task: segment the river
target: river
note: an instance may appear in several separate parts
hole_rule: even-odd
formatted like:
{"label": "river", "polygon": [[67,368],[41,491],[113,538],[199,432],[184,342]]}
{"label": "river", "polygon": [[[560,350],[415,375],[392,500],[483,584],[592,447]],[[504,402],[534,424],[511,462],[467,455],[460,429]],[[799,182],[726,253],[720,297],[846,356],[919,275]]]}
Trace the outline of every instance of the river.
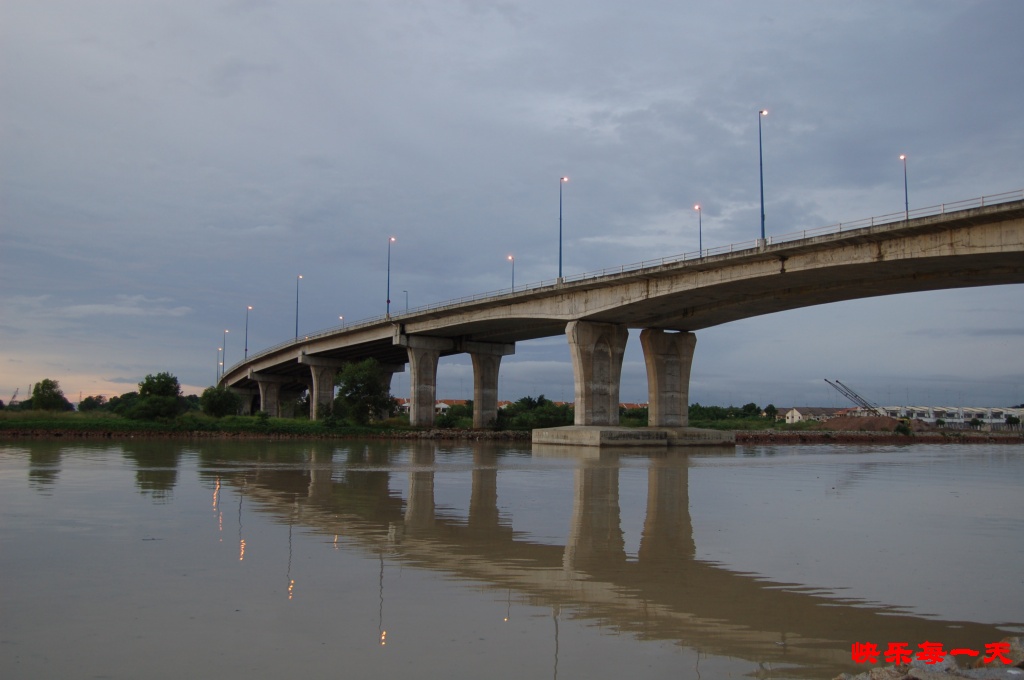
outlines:
{"label": "river", "polygon": [[825,678],[870,667],[851,660],[853,642],[939,644],[974,649],[1024,631],[1024,447],[1017,445],[796,445],[702,449],[665,454],[531,447],[523,443],[386,441],[195,442],[138,439],[121,441],[0,441],[0,676],[7,680],[49,678],[418,678]]}

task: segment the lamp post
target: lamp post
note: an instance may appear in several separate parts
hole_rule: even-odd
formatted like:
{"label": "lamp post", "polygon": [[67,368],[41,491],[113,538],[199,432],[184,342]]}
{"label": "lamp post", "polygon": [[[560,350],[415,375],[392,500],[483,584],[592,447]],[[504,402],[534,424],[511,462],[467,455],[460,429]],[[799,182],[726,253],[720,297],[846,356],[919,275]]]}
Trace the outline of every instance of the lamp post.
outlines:
{"label": "lamp post", "polygon": [[905,202],[905,219],[909,221],[909,203],[908,194],[907,171],[907,158],[906,154],[902,154],[898,158],[903,162],[904,176]]}
{"label": "lamp post", "polygon": [[512,287],[511,285],[512,292],[514,292],[515,286],[515,260],[514,256],[510,254],[507,258],[511,263],[512,269]]}
{"label": "lamp post", "polygon": [[698,214],[699,226],[699,257],[703,257],[702,246],[702,216],[701,207],[698,203],[694,207]]}
{"label": "lamp post", "polygon": [[296,282],[296,302],[295,325],[295,339],[298,340],[298,331],[299,309],[299,282],[304,277],[300,274],[301,275],[297,275]]}
{"label": "lamp post", "polygon": [[562,255],[562,236],[563,232],[562,228],[563,202],[563,195],[562,186],[570,179],[564,176],[559,178],[559,257],[558,278],[560,282],[563,277],[562,264],[563,260]]}
{"label": "lamp post", "polygon": [[226,367],[226,336],[229,332],[229,330],[225,329],[223,335],[223,340],[222,345],[223,349],[222,360],[222,364],[224,368],[222,368],[222,375],[223,377],[223,372]]}
{"label": "lamp post", "polygon": [[390,270],[391,248],[391,244],[395,242],[395,237],[389,237],[388,244],[387,269],[387,296],[386,317],[390,319]]}
{"label": "lamp post", "polygon": [[245,331],[244,359],[247,359],[248,329],[249,312],[254,308],[251,306],[247,306],[246,312]]}
{"label": "lamp post", "polygon": [[403,290],[403,292],[405,296],[405,311],[408,312],[409,307],[408,296],[408,292],[407,290]]}
{"label": "lamp post", "polygon": [[759,150],[759,164],[760,186],[761,223],[761,240],[765,240],[765,216],[764,201],[763,178],[763,161],[762,138],[762,131],[761,118],[768,114],[767,110],[761,109],[758,113]]}
{"label": "lamp post", "polygon": [[217,354],[216,378],[215,385],[220,382],[221,372],[223,364],[221,359],[222,347],[218,347]]}

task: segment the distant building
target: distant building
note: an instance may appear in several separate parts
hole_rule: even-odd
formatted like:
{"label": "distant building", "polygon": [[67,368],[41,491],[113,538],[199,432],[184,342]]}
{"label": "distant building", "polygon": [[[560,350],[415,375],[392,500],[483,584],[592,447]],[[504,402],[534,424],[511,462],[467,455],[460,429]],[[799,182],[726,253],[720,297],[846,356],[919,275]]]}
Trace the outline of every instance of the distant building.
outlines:
{"label": "distant building", "polygon": [[792,424],[807,421],[813,421],[822,422],[841,415],[846,415],[851,409],[845,409],[822,407],[795,407],[785,411],[784,419],[787,424]]}
{"label": "distant building", "polygon": [[[1024,408],[982,407],[945,407],[923,406],[883,406],[878,409],[884,414],[892,418],[917,420],[934,425],[942,421],[942,426],[953,429],[970,428],[972,421],[977,421],[983,429],[996,431],[1010,429],[1020,429],[1020,425],[1008,426],[1006,422],[1008,416],[1015,418],[1019,421],[1024,419]],[[853,409],[852,415],[865,416],[874,415],[862,408]]]}

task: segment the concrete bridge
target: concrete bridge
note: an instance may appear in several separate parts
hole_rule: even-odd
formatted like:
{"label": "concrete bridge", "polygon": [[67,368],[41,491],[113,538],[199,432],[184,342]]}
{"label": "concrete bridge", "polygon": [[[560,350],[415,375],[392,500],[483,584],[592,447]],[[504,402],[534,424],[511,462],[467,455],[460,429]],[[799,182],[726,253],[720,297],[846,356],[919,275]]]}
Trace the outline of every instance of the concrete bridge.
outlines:
{"label": "concrete bridge", "polygon": [[278,416],[282,401],[310,389],[312,403],[318,406],[332,401],[334,375],[343,364],[373,356],[385,367],[387,380],[410,364],[410,424],[423,427],[433,424],[438,359],[442,356],[469,352],[474,369],[474,427],[485,427],[496,418],[500,358],[513,354],[516,342],[565,334],[570,345],[575,383],[575,432],[543,439],[552,443],[600,443],[618,425],[619,379],[629,329],[639,329],[648,375],[649,429],[636,437],[670,442],[687,428],[689,374],[698,330],[749,317],[845,300],[910,292],[1024,282],[1024,190],[1010,193],[877,218],[676,257],[639,263],[382,317],[300,338],[257,353],[227,370],[219,382],[242,392],[250,409],[257,395],[261,409]]}

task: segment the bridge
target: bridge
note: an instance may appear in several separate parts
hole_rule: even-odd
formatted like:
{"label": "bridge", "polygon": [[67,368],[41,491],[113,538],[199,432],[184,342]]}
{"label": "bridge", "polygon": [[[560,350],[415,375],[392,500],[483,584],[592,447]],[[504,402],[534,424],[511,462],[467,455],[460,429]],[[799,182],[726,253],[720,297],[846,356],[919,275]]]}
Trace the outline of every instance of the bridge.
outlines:
{"label": "bridge", "polygon": [[[346,363],[373,357],[384,366],[388,386],[394,373],[410,366],[410,425],[433,425],[438,358],[463,352],[471,355],[474,377],[474,427],[485,427],[496,418],[500,358],[513,354],[517,342],[565,334],[571,350],[575,388],[575,432],[550,433],[549,443],[601,443],[618,424],[619,382],[628,329],[639,329],[648,378],[649,427],[633,439],[687,443],[688,397],[690,371],[698,330],[745,318],[833,302],[900,293],[1024,282],[1024,189],[1008,193],[922,209],[598,271],[387,315],[309,335],[263,350],[226,370],[219,383],[241,393],[249,410],[257,397],[263,411],[278,416],[283,401],[310,389],[313,418],[319,407],[332,401],[334,374]],[[708,443],[698,432],[695,443]]]}

